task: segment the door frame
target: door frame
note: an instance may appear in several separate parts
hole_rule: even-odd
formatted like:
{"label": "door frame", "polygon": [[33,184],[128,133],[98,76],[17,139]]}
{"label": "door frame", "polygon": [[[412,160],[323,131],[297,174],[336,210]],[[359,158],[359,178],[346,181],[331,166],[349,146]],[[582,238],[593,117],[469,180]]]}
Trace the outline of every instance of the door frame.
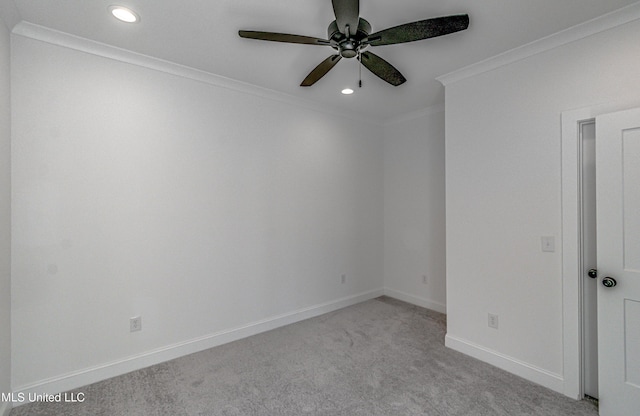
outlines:
{"label": "door frame", "polygon": [[582,274],[581,243],[582,239],[581,224],[581,172],[580,168],[581,148],[580,123],[594,119],[599,115],[640,107],[640,98],[623,102],[607,103],[561,112],[561,157],[562,247],[563,356],[563,369],[564,395],[577,400],[583,399],[582,336]]}

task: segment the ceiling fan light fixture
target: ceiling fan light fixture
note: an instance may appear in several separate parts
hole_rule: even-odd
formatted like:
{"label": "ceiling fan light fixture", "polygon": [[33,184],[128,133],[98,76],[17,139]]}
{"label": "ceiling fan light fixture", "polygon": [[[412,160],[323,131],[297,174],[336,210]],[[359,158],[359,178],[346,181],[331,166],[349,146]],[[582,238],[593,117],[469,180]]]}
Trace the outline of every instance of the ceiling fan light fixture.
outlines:
{"label": "ceiling fan light fixture", "polygon": [[110,12],[114,17],[123,22],[130,23],[136,23],[140,21],[140,17],[137,13],[130,9],[122,6],[116,5],[112,5],[108,7]]}
{"label": "ceiling fan light fixture", "polygon": [[354,93],[354,90],[350,88],[346,88],[341,91],[341,93],[344,95],[350,95]]}

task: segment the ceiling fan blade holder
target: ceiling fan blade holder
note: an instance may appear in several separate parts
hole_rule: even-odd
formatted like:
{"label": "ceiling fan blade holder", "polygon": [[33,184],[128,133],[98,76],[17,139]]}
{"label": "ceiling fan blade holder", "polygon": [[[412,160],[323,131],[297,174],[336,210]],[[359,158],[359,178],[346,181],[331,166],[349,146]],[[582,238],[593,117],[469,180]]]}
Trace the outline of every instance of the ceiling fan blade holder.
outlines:
{"label": "ceiling fan blade holder", "polygon": [[257,31],[239,30],[239,36],[244,38],[278,42],[300,44],[306,44],[324,46],[332,46],[329,40],[306,36],[289,34]]}
{"label": "ceiling fan blade holder", "polygon": [[363,43],[375,46],[389,45],[417,41],[441,36],[467,29],[469,24],[469,15],[463,14],[428,19],[405,24],[387,29],[371,34]]}
{"label": "ceiling fan blade holder", "polygon": [[340,31],[348,37],[356,34],[359,23],[359,0],[332,0],[332,3],[337,24]]}
{"label": "ceiling fan blade holder", "polygon": [[360,54],[360,60],[363,66],[364,66],[375,75],[393,86],[398,86],[406,82],[406,78],[394,67],[389,63],[380,57],[370,52],[367,51]]}
{"label": "ceiling fan blade holder", "polygon": [[307,87],[313,85],[325,75],[342,59],[342,55],[332,55],[326,59],[322,62],[315,68],[309,74],[303,81],[300,86]]}

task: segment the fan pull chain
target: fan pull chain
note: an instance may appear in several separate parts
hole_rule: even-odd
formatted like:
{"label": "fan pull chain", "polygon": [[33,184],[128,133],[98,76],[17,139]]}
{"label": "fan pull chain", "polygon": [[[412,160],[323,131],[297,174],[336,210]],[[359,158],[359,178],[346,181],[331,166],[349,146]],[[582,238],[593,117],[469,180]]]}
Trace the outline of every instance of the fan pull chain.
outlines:
{"label": "fan pull chain", "polygon": [[359,73],[359,88],[362,88],[362,65],[361,54],[359,50],[358,52],[358,57],[359,65],[358,63]]}

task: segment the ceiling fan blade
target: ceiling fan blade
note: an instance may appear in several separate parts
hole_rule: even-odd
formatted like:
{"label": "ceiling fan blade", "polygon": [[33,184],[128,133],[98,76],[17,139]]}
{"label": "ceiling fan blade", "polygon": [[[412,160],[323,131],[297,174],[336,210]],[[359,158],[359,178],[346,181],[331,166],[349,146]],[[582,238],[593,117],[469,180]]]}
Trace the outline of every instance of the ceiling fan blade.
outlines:
{"label": "ceiling fan blade", "polygon": [[300,44],[306,44],[326,46],[330,46],[330,41],[323,39],[298,35],[286,34],[269,32],[255,31],[239,30],[239,36],[244,38],[260,40],[280,42]]}
{"label": "ceiling fan blade", "polygon": [[356,34],[359,23],[359,0],[332,0],[333,7],[339,31],[346,35],[346,26],[349,26],[349,33],[352,35]]}
{"label": "ceiling fan blade", "polygon": [[313,85],[325,75],[342,59],[342,55],[332,55],[319,64],[303,81],[300,85],[305,87]]}
{"label": "ceiling fan blade", "polygon": [[445,35],[467,29],[469,24],[469,16],[466,14],[434,18],[405,24],[380,31],[370,35],[363,43],[373,46],[389,45],[416,41]]}
{"label": "ceiling fan blade", "polygon": [[406,82],[406,78],[394,67],[382,58],[368,51],[361,53],[361,61],[364,66],[374,74],[391,85],[398,86]]}

